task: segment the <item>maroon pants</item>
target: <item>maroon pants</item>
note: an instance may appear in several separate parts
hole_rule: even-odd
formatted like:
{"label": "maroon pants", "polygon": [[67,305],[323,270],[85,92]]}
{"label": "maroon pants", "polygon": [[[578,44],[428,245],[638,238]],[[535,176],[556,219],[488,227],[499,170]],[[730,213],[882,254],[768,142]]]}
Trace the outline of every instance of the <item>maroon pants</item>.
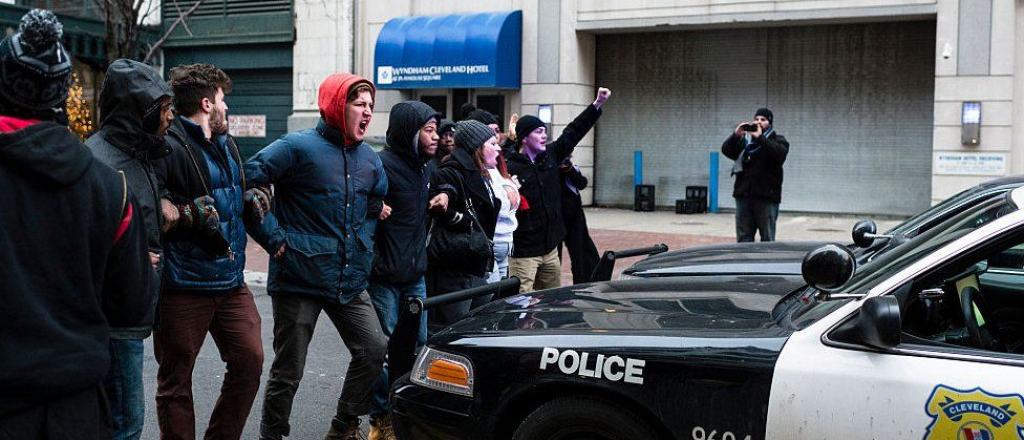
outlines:
{"label": "maroon pants", "polygon": [[154,333],[155,356],[159,366],[157,378],[156,407],[162,440],[195,439],[195,417],[193,404],[192,375],[196,360],[208,331],[212,336],[226,367],[221,393],[216,403],[204,439],[240,439],[260,384],[264,357],[261,338],[261,320],[251,291],[246,288],[235,294],[219,297],[210,297],[192,294],[169,293],[161,296],[159,305],[161,328]]}

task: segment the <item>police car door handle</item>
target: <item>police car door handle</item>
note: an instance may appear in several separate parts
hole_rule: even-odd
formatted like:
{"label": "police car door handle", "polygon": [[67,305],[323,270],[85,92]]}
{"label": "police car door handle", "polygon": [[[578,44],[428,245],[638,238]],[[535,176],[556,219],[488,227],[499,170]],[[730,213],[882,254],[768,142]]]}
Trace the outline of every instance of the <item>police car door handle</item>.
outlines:
{"label": "police car door handle", "polygon": [[924,299],[940,299],[945,295],[945,291],[941,288],[929,288],[931,289],[926,289],[922,291],[918,294],[919,298]]}

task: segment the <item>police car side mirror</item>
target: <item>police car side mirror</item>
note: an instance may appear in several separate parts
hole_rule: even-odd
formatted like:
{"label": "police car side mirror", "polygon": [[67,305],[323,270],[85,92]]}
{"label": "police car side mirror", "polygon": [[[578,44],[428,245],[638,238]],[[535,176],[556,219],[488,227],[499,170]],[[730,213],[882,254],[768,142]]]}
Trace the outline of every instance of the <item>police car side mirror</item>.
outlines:
{"label": "police car side mirror", "polygon": [[852,277],[856,268],[856,260],[852,252],[845,246],[833,243],[824,245],[807,253],[802,262],[802,274],[805,281],[811,286],[823,292],[830,292],[846,284]]}
{"label": "police car side mirror", "polygon": [[867,248],[874,244],[876,239],[891,239],[892,235],[877,234],[877,225],[871,220],[860,220],[855,225],[852,231],[852,237],[853,241],[858,247]]}
{"label": "police car side mirror", "polygon": [[870,347],[882,349],[889,349],[899,345],[901,338],[901,314],[897,297],[890,296],[875,297],[867,299],[861,308],[860,312],[856,318],[855,331],[858,341]]}

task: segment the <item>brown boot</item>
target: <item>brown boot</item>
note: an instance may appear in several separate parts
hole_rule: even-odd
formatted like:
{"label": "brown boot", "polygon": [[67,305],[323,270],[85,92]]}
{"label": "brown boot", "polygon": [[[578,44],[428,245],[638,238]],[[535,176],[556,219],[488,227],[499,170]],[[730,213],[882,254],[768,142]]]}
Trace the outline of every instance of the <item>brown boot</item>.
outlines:
{"label": "brown boot", "polygon": [[367,440],[360,430],[360,423],[358,419],[353,420],[346,423],[336,419],[334,419],[331,424],[331,428],[323,440]]}
{"label": "brown boot", "polygon": [[368,440],[397,440],[389,415],[385,415],[377,418],[371,418]]}

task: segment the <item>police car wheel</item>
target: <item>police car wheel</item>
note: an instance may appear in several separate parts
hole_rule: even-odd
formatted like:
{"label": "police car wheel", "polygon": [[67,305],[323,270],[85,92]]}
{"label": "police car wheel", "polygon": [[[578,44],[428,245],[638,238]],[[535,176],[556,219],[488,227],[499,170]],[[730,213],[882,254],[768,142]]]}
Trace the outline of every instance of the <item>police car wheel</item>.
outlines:
{"label": "police car wheel", "polygon": [[644,439],[660,439],[660,435],[636,413],[625,408],[617,408],[608,401],[603,399],[590,397],[572,397],[556,399],[542,405],[531,413],[516,430],[512,440],[618,440],[631,438]]}

